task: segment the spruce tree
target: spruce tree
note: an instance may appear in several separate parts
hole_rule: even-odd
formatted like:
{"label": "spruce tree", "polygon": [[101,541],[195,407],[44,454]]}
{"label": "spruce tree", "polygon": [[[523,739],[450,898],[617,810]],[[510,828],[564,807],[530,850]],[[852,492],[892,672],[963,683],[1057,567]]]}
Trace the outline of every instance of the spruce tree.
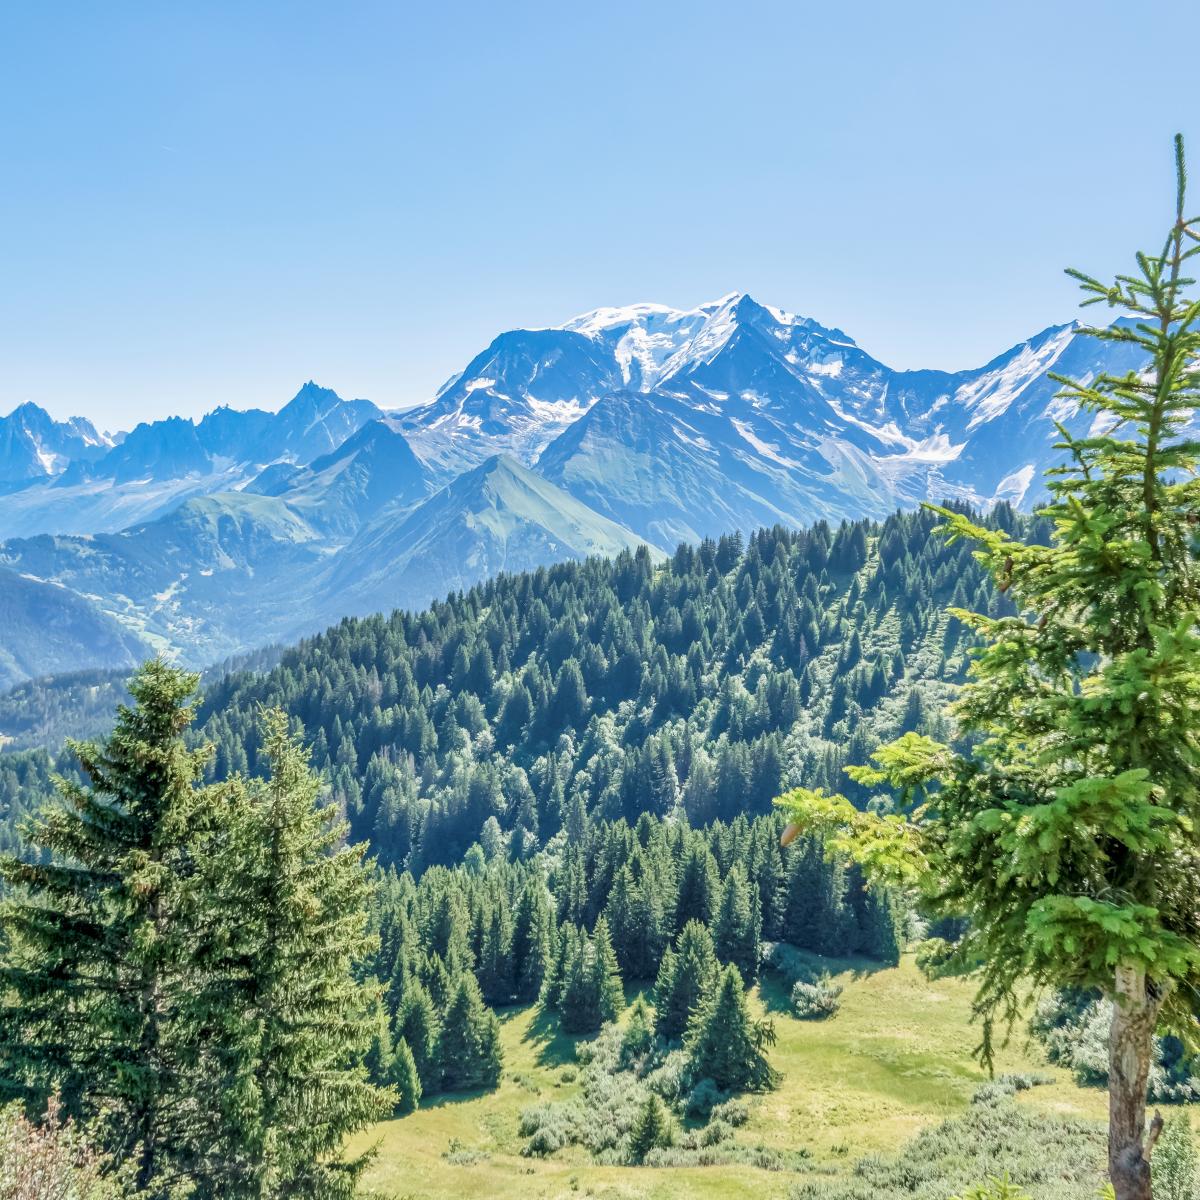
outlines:
{"label": "spruce tree", "polygon": [[532,876],[526,883],[517,902],[510,945],[515,996],[518,1003],[531,1003],[539,997],[547,974],[554,941],[554,929],[545,885],[540,876]]}
{"label": "spruce tree", "polygon": [[[1099,989],[1110,999],[1108,1169],[1117,1200],[1150,1200],[1150,1156],[1159,1124],[1145,1119],[1156,1029],[1191,1037],[1200,967],[1200,577],[1195,528],[1200,506],[1200,450],[1192,428],[1200,408],[1200,301],[1189,295],[1188,264],[1200,251],[1200,227],[1186,216],[1183,140],[1176,139],[1177,194],[1174,218],[1161,252],[1138,254],[1135,271],[1108,284],[1072,271],[1088,299],[1123,311],[1124,319],[1084,332],[1130,353],[1128,372],[1063,383],[1062,399],[1093,418],[1086,436],[1059,429],[1066,462],[1048,477],[1050,538],[1024,540],[1005,524],[979,525],[961,511],[940,510],[948,535],[970,541],[1010,607],[998,615],[955,611],[982,643],[954,710],[960,735],[952,747],[912,731],[874,755],[878,766],[852,772],[860,786],[891,785],[905,807],[896,817],[861,813],[844,798],[801,789],[782,800],[795,822],[825,834],[833,851],[855,855],[876,878],[923,887],[930,904],[971,918],[963,953],[984,963],[977,1007],[985,1019],[984,1055],[990,1057],[994,1019],[1014,1020],[1031,990],[1045,986]],[[921,804],[926,787],[936,786],[933,804]]]}
{"label": "spruce tree", "polygon": [[395,1045],[387,1081],[396,1094],[396,1112],[403,1115],[415,1111],[419,1104],[422,1093],[422,1086],[413,1055],[406,1041],[401,1037]]}
{"label": "spruce tree", "polygon": [[485,999],[491,1004],[506,1004],[511,1000],[513,991],[513,961],[511,955],[511,933],[505,907],[502,903],[494,903],[482,940],[477,976]]}
{"label": "spruce tree", "polygon": [[861,872],[855,872],[849,895],[855,916],[856,948],[859,953],[889,966],[897,966],[900,960],[901,942],[897,916],[891,895],[886,889],[868,886],[862,880]]}
{"label": "spruce tree", "polygon": [[629,1135],[628,1148],[628,1155],[631,1162],[641,1164],[652,1149],[670,1145],[671,1139],[670,1119],[658,1097],[650,1093],[638,1113]]}
{"label": "spruce tree", "polygon": [[57,1089],[70,1117],[103,1121],[103,1145],[118,1164],[130,1163],[136,1186],[149,1197],[161,1197],[188,1172],[198,1124],[207,1118],[190,1104],[185,1066],[190,1034],[177,1016],[180,1001],[189,993],[198,900],[187,895],[192,865],[211,824],[206,793],[196,787],[209,752],[184,745],[197,678],[154,659],[141,668],[127,685],[134,704],[119,707],[115,729],[102,744],[70,743],[88,783],[60,782],[61,805],[48,807],[30,827],[31,856],[4,858],[0,872],[12,891],[2,913],[8,946],[4,988],[0,996],[0,1080],[8,1093],[23,1096],[39,1110]]}
{"label": "spruce tree", "polygon": [[563,1031],[571,1033],[594,1032],[599,1028],[599,1018],[593,983],[589,969],[590,943],[585,930],[566,924],[560,935],[560,953],[556,968],[554,986],[547,992],[547,1000],[553,999],[553,1006],[559,1012]]}
{"label": "spruce tree", "polygon": [[739,868],[732,868],[726,878],[719,897],[716,916],[713,923],[713,944],[718,960],[736,965],[743,979],[753,982],[758,976],[761,941],[761,920],[758,909],[757,893],[752,891]]}
{"label": "spruce tree", "polygon": [[438,1048],[442,1088],[448,1092],[493,1087],[498,1083],[502,1067],[502,1053],[499,1023],[495,1013],[486,1008],[477,982],[472,974],[464,972],[457,980],[443,1020]]}
{"label": "spruce tree", "polygon": [[307,750],[288,732],[286,715],[275,709],[262,716],[263,754],[268,765],[268,778],[245,781],[227,814],[232,832],[204,868],[214,893],[224,883],[218,904],[222,921],[235,931],[229,945],[202,952],[201,959],[223,969],[207,986],[198,989],[192,1007],[237,1033],[211,1039],[198,1064],[202,1079],[207,1068],[224,1099],[220,1124],[210,1132],[213,1177],[227,1174],[211,1194],[225,1197],[334,1199],[351,1196],[367,1157],[347,1161],[341,1156],[346,1136],[392,1110],[395,1094],[370,1082],[360,1062],[371,1047],[378,988],[359,983],[358,973],[373,945],[367,929],[370,880],[363,862],[363,846],[345,846],[346,825],[320,796],[320,782],[309,767]]}
{"label": "spruce tree", "polygon": [[437,1060],[438,1023],[435,1008],[428,992],[419,981],[413,981],[398,1012],[395,1029],[397,1041],[402,1041],[409,1047],[424,1093],[436,1091],[440,1081]]}
{"label": "spruce tree", "polygon": [[597,1026],[616,1020],[624,1007],[624,992],[618,964],[605,920],[602,916],[597,922],[593,935],[591,948],[589,978],[597,1016]]}
{"label": "spruce tree", "polygon": [[689,1024],[685,1046],[689,1056],[691,1074],[694,1079],[709,1078],[725,1092],[773,1087],[778,1077],[767,1061],[763,1047],[774,1043],[774,1028],[768,1021],[756,1022],[751,1016],[741,977],[736,966],[730,964],[723,971],[714,990],[695,1011]]}
{"label": "spruce tree", "polygon": [[392,1065],[394,1051],[389,1019],[380,995],[370,1009],[370,1043],[362,1061],[371,1082],[386,1085]]}
{"label": "spruce tree", "polygon": [[675,949],[666,952],[655,988],[655,1027],[658,1035],[668,1040],[681,1039],[686,1032],[691,1016],[706,995],[710,995],[718,973],[718,965],[710,932],[697,921],[689,921],[680,933]]}
{"label": "spruce tree", "polygon": [[692,919],[708,924],[716,910],[716,896],[720,887],[720,879],[712,853],[702,838],[693,838],[688,848],[679,877],[679,891],[674,912],[674,928],[681,929]]}

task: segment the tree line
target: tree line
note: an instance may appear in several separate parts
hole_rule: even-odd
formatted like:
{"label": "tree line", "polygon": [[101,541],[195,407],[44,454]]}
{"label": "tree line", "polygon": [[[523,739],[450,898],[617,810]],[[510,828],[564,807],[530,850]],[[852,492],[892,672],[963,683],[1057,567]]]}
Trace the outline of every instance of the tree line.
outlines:
{"label": "tree line", "polygon": [[[263,742],[256,715],[262,706],[283,708],[312,747],[314,768],[329,780],[354,840],[367,840],[381,863],[412,871],[457,863],[493,817],[514,858],[528,858],[582,812],[597,821],[636,820],[643,811],[684,816],[695,826],[768,812],[774,796],[794,785],[842,787],[844,764],[864,761],[880,742],[911,729],[943,733],[941,710],[966,668],[970,634],[944,610],[954,604],[1001,615],[1009,607],[967,550],[930,535],[935,521],[926,513],[905,513],[883,521],[768,530],[685,546],[658,568],[644,554],[566,564],[516,576],[503,575],[419,612],[347,620],[319,636],[207,680],[194,735],[216,747],[204,770],[208,782],[262,771]],[[12,827],[51,790],[51,775],[75,771],[68,752],[32,750],[0,755],[0,847],[12,844]],[[1001,504],[987,519],[996,528],[1026,528],[1030,523]]]}

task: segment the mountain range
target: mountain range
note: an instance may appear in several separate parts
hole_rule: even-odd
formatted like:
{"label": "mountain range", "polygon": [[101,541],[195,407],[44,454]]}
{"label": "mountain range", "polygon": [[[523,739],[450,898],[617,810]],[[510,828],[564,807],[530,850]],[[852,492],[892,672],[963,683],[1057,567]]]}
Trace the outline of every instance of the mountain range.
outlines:
{"label": "mountain range", "polygon": [[1042,495],[1042,474],[1056,459],[1056,421],[1083,432],[1090,420],[1061,397],[1052,373],[1086,379],[1140,369],[1137,350],[1083,336],[1075,325],[1052,326],[973,371],[894,371],[869,355],[844,332],[734,294],[687,311],[653,304],[598,309],[557,327],[503,332],[423,405],[393,414],[309,382],[278,412],[218,407],[198,421],[173,416],[109,436],[81,417],[60,423],[30,403],[0,421],[0,611],[18,614],[0,635],[0,684],[70,667],[123,666],[154,650],[199,666],[254,646],[311,633],[346,615],[421,605],[491,574],[648,545],[654,555],[671,552],[679,542],[768,525],[882,516],[925,499],[955,498],[985,507],[1003,499],[1027,509]]}

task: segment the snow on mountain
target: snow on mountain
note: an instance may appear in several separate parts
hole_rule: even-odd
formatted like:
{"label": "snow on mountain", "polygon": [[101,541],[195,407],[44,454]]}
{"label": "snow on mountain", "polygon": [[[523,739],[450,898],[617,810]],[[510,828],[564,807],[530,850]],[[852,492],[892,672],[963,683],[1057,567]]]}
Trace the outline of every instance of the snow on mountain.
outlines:
{"label": "snow on mountain", "polygon": [[[1058,459],[1056,420],[1076,430],[1079,420],[1051,374],[1085,378],[1139,368],[1138,349],[1088,338],[1074,325],[1050,327],[979,368],[965,371],[895,371],[868,354],[845,332],[735,294],[685,312],[654,304],[596,310],[566,324],[614,353],[624,346],[623,392],[646,397],[640,405],[614,391],[539,453],[537,468],[602,511],[614,514],[665,549],[678,532],[754,526],[768,509],[789,523],[877,515],[927,499],[958,498],[983,506],[1002,500],[1029,507],[1044,495],[1042,473]],[[686,458],[696,476],[681,489],[678,476]],[[703,448],[687,431],[699,424],[705,428]],[[599,464],[612,464],[611,479]]]}
{"label": "snow on mountain", "polygon": [[[90,533],[114,531],[154,519],[193,497],[242,487],[273,462],[303,466],[337,448],[367,422],[381,417],[383,412],[367,400],[347,401],[310,381],[277,413],[219,407],[197,422],[174,416],[141,424],[119,440],[102,438],[80,417],[65,425],[79,442],[66,442],[52,469],[20,477],[0,499],[0,537],[30,536],[41,533]],[[32,406],[24,406],[0,422],[0,467],[5,461],[4,448],[22,445],[14,431],[30,423],[27,414],[19,427],[14,421]]]}
{"label": "snow on mountain", "polygon": [[[628,548],[643,540],[668,553],[681,541],[763,526],[877,516],[930,499],[956,498],[981,506],[1004,500],[1028,509],[1044,496],[1044,470],[1059,460],[1057,423],[1086,434],[1093,421],[1061,397],[1053,373],[1084,380],[1142,369],[1138,347],[1086,338],[1075,325],[1052,326],[975,369],[896,371],[837,329],[733,293],[688,310],[652,303],[593,310],[554,328],[513,330],[499,335],[424,406],[391,415],[308,382],[279,412],[217,408],[198,422],[168,417],[110,439],[82,421],[56,422],[30,404],[0,420],[0,540],[0,563],[26,617],[39,597],[98,633],[106,661],[129,651],[114,628],[198,664],[272,640],[299,636],[347,614],[425,602],[494,573]],[[0,677],[55,658],[60,649],[16,654],[0,636]]]}
{"label": "snow on mountain", "polygon": [[620,372],[611,348],[599,338],[569,329],[517,330],[500,335],[459,374],[447,383],[431,403],[400,414],[402,428],[421,460],[444,480],[503,451],[529,462],[551,439],[581,416],[602,395],[620,385]]}
{"label": "snow on mountain", "polygon": [[15,408],[8,416],[0,418],[0,486],[10,486],[54,476],[64,471],[72,460],[95,460],[112,447],[112,439],[97,432],[93,425],[84,418],[74,417],[64,421],[56,421],[44,410],[35,404],[27,402]]}

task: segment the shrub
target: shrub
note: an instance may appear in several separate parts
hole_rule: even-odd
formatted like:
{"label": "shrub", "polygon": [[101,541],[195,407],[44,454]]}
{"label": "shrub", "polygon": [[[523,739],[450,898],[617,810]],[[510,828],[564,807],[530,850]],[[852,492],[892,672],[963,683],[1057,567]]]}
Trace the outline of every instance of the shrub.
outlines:
{"label": "shrub", "polygon": [[733,1127],[739,1127],[745,1124],[749,1118],[749,1107],[745,1102],[737,1099],[728,1099],[712,1107],[710,1121],[722,1121]]}
{"label": "shrub", "polygon": [[821,1020],[833,1016],[839,1009],[842,987],[833,983],[829,975],[825,974],[814,983],[798,981],[792,986],[791,1001],[794,1016],[802,1020]]}
{"label": "shrub", "polygon": [[993,1176],[984,1183],[974,1185],[960,1196],[956,1196],[951,1200],[1030,1200],[1029,1194],[1020,1187],[1013,1185],[1006,1174],[999,1176]]}
{"label": "shrub", "polygon": [[[1030,1031],[1044,1046],[1050,1062],[1069,1068],[1080,1085],[1105,1087],[1108,1079],[1108,1040],[1111,1021],[1111,1003],[1094,993],[1075,989],[1064,989],[1052,993],[1040,1002],[1030,1023]],[[1167,1036],[1154,1038],[1154,1058],[1149,1080],[1148,1099],[1158,1102],[1185,1102],[1200,1099],[1200,1065],[1188,1054],[1179,1039]]]}
{"label": "shrub", "polygon": [[971,1098],[972,1104],[996,1104],[1012,1098],[1016,1093],[1036,1087],[1053,1083],[1053,1077],[1047,1075],[1031,1074],[1004,1074],[977,1088]]}
{"label": "shrub", "polygon": [[726,1093],[722,1092],[711,1079],[705,1078],[698,1081],[687,1096],[685,1103],[685,1112],[687,1116],[708,1118],[711,1112],[726,1099]]}
{"label": "shrub", "polygon": [[35,1125],[26,1119],[17,1104],[0,1109],[0,1200],[119,1200],[121,1191],[116,1183],[102,1176],[103,1162],[90,1148],[76,1127],[62,1119],[57,1101],[51,1100],[44,1123]]}
{"label": "shrub", "polygon": [[762,962],[764,966],[779,974],[789,986],[798,981],[813,982],[821,975],[821,968],[816,965],[812,956],[784,942],[764,942],[762,949]]}
{"label": "shrub", "polygon": [[732,1138],[734,1134],[733,1127],[721,1120],[715,1118],[700,1130],[700,1145],[705,1146],[715,1145]]}
{"label": "shrub", "polygon": [[1194,1200],[1197,1195],[1197,1159],[1188,1114],[1184,1111],[1172,1116],[1166,1123],[1160,1140],[1151,1161],[1153,1193],[1157,1200]]}

